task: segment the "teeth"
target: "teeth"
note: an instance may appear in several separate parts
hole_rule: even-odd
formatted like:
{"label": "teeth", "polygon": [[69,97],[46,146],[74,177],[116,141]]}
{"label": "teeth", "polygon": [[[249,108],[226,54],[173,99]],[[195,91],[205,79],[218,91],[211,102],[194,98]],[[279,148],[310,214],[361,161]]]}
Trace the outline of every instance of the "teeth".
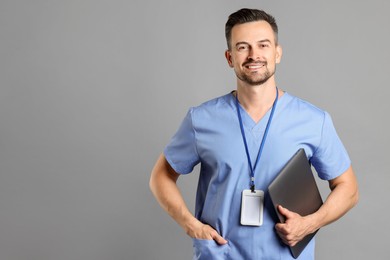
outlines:
{"label": "teeth", "polygon": [[264,66],[265,65],[251,65],[249,66],[248,67],[248,68],[253,69],[260,68]]}

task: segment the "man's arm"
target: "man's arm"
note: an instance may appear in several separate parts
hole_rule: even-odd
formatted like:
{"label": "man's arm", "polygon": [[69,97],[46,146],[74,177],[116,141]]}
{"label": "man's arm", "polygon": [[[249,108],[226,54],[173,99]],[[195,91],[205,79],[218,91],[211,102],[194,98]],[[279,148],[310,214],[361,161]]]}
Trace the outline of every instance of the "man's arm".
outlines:
{"label": "man's arm", "polygon": [[200,239],[214,240],[220,244],[225,244],[228,242],[222,237],[210,226],[202,223],[194,217],[192,213],[188,210],[180,191],[176,183],[180,175],[174,171],[167,161],[164,155],[162,154],[157,161],[152,171],[149,185],[151,190],[159,203],[164,210],[183,228],[190,237]]}
{"label": "man's arm", "polygon": [[329,185],[331,192],[324,203],[318,211],[310,215],[303,217],[296,213],[292,212],[281,206],[278,207],[279,212],[286,217],[285,223],[279,223],[275,226],[277,232],[283,241],[288,245],[293,246],[301,240],[307,235],[314,232],[320,228],[335,221],[341,217],[357,204],[358,200],[358,184],[354,173],[352,167],[351,167],[337,178],[329,181]]}

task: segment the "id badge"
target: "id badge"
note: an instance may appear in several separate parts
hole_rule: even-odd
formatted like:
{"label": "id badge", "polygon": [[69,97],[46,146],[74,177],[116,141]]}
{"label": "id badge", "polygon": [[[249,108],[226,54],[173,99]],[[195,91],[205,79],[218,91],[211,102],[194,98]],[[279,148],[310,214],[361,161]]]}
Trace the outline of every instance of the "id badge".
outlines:
{"label": "id badge", "polygon": [[242,194],[241,213],[241,222],[240,220],[241,225],[256,226],[261,226],[263,222],[263,212],[264,196],[264,192],[261,190],[255,190],[255,193],[250,190],[243,190]]}

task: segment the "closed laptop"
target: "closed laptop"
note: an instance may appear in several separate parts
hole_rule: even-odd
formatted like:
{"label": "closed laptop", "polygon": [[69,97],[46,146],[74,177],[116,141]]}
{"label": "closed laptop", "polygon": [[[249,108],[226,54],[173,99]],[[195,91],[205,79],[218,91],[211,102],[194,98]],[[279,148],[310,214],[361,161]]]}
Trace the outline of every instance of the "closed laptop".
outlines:
{"label": "closed laptop", "polygon": [[[320,208],[323,202],[314,177],[304,149],[299,149],[292,157],[278,175],[268,187],[269,194],[280,222],[283,223],[285,220],[284,216],[279,213],[276,206],[280,205],[289,210],[304,216],[314,213]],[[297,258],[317,232],[307,235],[306,237],[294,246],[289,248],[294,258]]]}

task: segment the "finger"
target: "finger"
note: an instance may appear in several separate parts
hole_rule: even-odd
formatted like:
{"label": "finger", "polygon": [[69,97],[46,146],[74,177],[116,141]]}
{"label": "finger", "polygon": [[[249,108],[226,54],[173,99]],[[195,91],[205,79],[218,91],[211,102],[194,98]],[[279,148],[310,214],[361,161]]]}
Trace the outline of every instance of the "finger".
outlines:
{"label": "finger", "polygon": [[218,238],[213,239],[220,245],[224,245],[228,243],[229,242],[222,237],[218,237]]}
{"label": "finger", "polygon": [[277,231],[281,231],[285,228],[282,228],[286,225],[282,223],[278,223],[275,225],[275,228]]}
{"label": "finger", "polygon": [[291,238],[288,238],[290,237],[286,234],[281,233],[277,231],[278,236],[279,236],[283,243],[290,246],[294,246],[297,243],[296,240],[295,240]]}
{"label": "finger", "polygon": [[286,235],[278,231],[276,232],[283,243],[288,245],[288,238],[287,240]]}
{"label": "finger", "polygon": [[278,234],[283,235],[287,235],[288,233],[287,229],[286,228],[286,224],[279,223],[275,225],[275,228]]}
{"label": "finger", "polygon": [[291,235],[288,229],[287,228],[286,224],[282,224],[280,223],[276,225],[275,224],[275,228],[276,232],[284,244],[290,245],[291,241]]}
{"label": "finger", "polygon": [[212,237],[218,244],[223,245],[228,243],[228,241],[226,240],[216,232],[214,232],[214,235],[213,233]]}
{"label": "finger", "polygon": [[297,240],[293,239],[288,239],[287,237],[283,237],[285,238],[282,238],[283,243],[284,243],[289,246],[295,246],[297,244]]}

